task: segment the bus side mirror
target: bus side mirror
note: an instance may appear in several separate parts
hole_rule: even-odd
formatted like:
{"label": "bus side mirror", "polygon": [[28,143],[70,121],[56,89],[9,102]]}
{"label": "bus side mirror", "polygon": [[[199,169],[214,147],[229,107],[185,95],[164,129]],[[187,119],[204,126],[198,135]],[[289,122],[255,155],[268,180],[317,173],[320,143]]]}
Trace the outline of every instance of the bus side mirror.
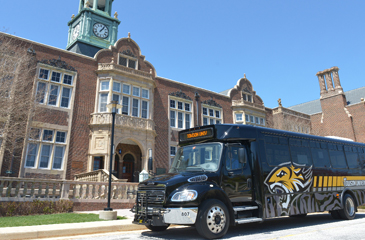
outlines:
{"label": "bus side mirror", "polygon": [[239,148],[239,153],[238,151],[239,158],[239,162],[245,164],[247,163],[247,156],[246,149],[244,148]]}

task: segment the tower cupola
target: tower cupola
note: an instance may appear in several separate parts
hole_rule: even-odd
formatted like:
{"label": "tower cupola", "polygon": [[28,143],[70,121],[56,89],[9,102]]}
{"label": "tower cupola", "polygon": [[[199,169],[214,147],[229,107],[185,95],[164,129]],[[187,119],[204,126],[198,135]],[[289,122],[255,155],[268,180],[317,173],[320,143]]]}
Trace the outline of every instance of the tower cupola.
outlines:
{"label": "tower cupola", "polygon": [[93,57],[100,49],[107,48],[112,45],[117,41],[118,29],[120,22],[118,19],[118,14],[116,13],[111,17],[113,0],[80,0],[78,13],[75,17],[73,14],[71,21],[68,22],[69,29],[67,50]]}

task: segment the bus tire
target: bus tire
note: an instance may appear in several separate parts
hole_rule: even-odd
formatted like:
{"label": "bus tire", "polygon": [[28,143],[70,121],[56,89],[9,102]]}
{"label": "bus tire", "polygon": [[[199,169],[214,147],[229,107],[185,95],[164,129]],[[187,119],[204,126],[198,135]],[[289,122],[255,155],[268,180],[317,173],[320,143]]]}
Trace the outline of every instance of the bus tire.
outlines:
{"label": "bus tire", "polygon": [[341,218],[346,220],[350,220],[354,219],[356,212],[356,204],[353,198],[350,194],[345,194],[343,200],[343,209],[338,210],[339,214]]}
{"label": "bus tire", "polygon": [[214,199],[204,201],[199,210],[197,220],[195,224],[197,230],[200,235],[205,238],[210,239],[214,239],[223,237],[227,233],[229,226],[229,213],[227,208],[224,203],[218,200]]}
{"label": "bus tire", "polygon": [[157,232],[164,231],[171,225],[169,224],[165,226],[160,226],[146,225],[147,228],[152,231]]}
{"label": "bus tire", "polygon": [[341,219],[341,217],[338,210],[332,210],[334,211],[330,211],[330,215],[331,213],[332,218],[337,219]]}

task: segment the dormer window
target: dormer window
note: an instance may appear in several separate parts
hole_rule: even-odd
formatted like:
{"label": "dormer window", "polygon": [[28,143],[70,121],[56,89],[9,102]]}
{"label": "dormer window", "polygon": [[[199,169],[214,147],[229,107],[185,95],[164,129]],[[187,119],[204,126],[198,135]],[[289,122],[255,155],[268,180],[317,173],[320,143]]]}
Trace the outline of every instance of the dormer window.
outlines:
{"label": "dormer window", "polygon": [[252,102],[252,96],[248,94],[243,93],[242,96],[244,101]]}
{"label": "dormer window", "polygon": [[120,54],[119,59],[119,65],[121,65],[129,68],[136,69],[137,69],[137,65],[138,61],[137,58],[136,58],[129,56]]}

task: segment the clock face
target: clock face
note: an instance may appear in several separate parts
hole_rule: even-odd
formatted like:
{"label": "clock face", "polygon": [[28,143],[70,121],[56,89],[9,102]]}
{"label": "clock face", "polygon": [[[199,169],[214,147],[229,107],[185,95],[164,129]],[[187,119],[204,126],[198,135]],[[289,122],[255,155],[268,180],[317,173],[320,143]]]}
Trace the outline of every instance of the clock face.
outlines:
{"label": "clock face", "polygon": [[93,27],[93,31],[96,36],[102,38],[107,38],[109,33],[108,27],[101,23],[95,23]]}
{"label": "clock face", "polygon": [[74,40],[78,37],[80,30],[80,24],[77,24],[74,28],[72,34],[72,39]]}

